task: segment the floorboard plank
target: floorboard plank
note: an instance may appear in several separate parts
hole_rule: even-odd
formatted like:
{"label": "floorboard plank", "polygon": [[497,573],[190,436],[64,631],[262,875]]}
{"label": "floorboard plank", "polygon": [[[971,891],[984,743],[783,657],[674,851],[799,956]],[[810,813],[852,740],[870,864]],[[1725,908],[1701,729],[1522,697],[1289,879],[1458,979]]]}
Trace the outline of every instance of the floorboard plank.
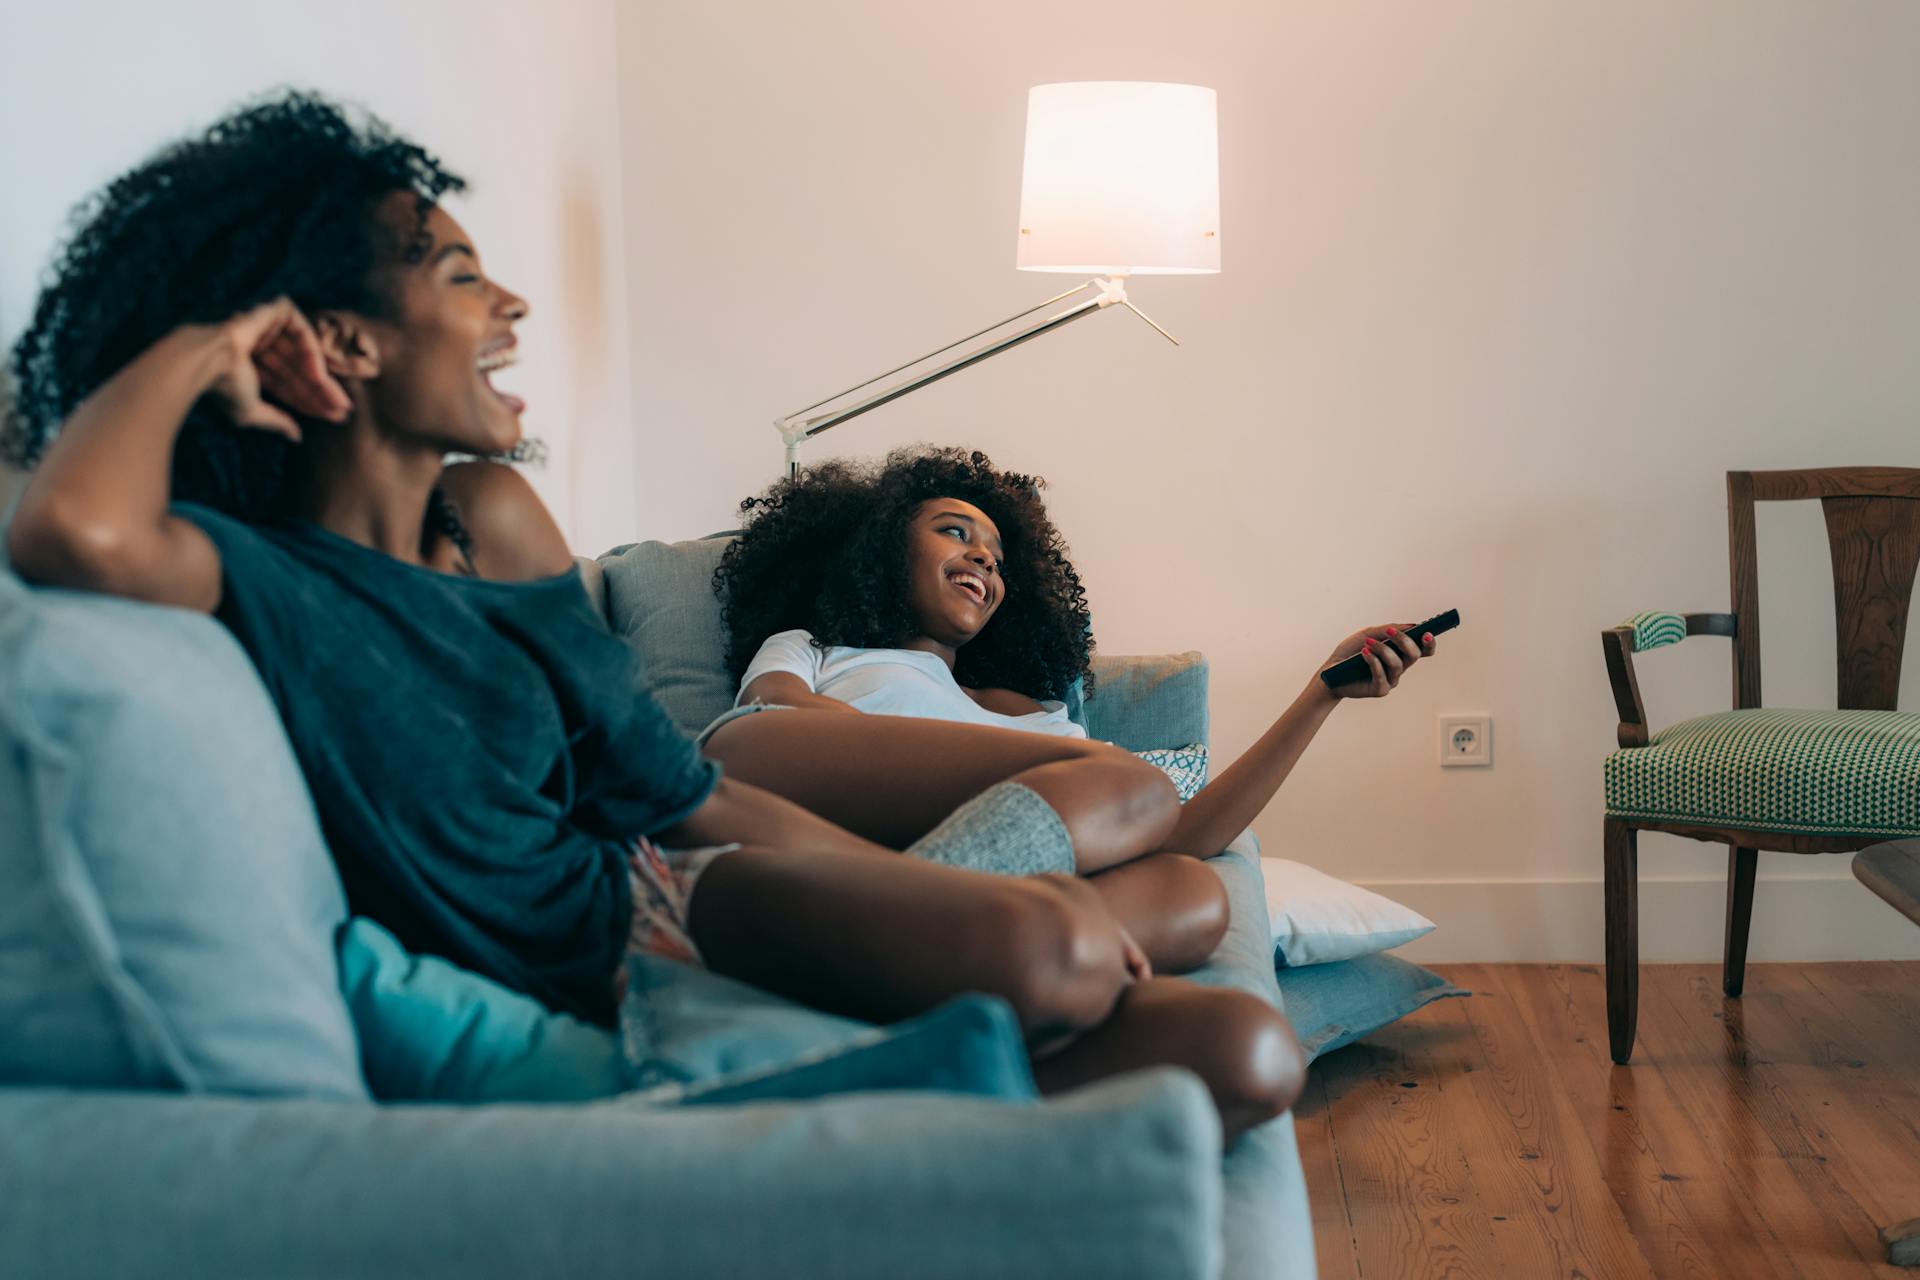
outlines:
{"label": "floorboard plank", "polygon": [[1315,1064],[1299,1121],[1324,1275],[1342,1277],[1559,1276],[1795,1280],[1915,1274],[1886,1264],[1875,1228],[1920,1211],[1920,962],[1799,966],[1749,965],[1745,998],[1722,997],[1717,966],[1647,966],[1642,970],[1640,1040],[1632,1065],[1616,1068],[1607,1055],[1603,980],[1596,966],[1435,966],[1477,995],[1437,1004]]}
{"label": "floorboard plank", "polygon": [[1324,1072],[1310,1074],[1304,1093],[1294,1112],[1295,1130],[1308,1185],[1335,1189],[1336,1194],[1315,1194],[1309,1198],[1320,1280],[1358,1280],[1361,1274],[1355,1252],[1354,1233],[1333,1133]]}
{"label": "floorboard plank", "polygon": [[1599,1175],[1597,1161],[1570,1098],[1553,1071],[1551,1059],[1538,1050],[1518,1012],[1510,984],[1478,966],[1466,972],[1473,998],[1447,1002],[1444,1013],[1469,1025],[1480,1059],[1464,1071],[1475,1114],[1463,1118],[1469,1159],[1481,1177],[1508,1181],[1507,1199],[1522,1216],[1510,1212],[1495,1228],[1508,1239],[1536,1238],[1551,1246],[1537,1262],[1507,1274],[1608,1277],[1646,1274],[1650,1268],[1621,1211]]}
{"label": "floorboard plank", "polygon": [[1604,1015],[1604,980],[1595,966],[1540,966],[1506,969],[1507,980],[1522,990],[1521,1012],[1536,1050],[1552,1060],[1587,1132],[1601,1175],[1656,1276],[1678,1280],[1722,1280],[1728,1273],[1761,1280],[1797,1280],[1799,1274],[1743,1198],[1733,1195],[1696,1209],[1691,1191],[1709,1187],[1722,1178],[1719,1162],[1692,1119],[1657,1078],[1643,1089],[1633,1067],[1616,1068],[1610,1058]]}
{"label": "floorboard plank", "polygon": [[[1834,999],[1804,971],[1784,969],[1772,978],[1776,987],[1743,1009],[1748,1042],[1771,1046],[1756,1062],[1756,1074],[1780,1106],[1798,1103],[1806,1149],[1794,1154],[1821,1166],[1858,1210],[1851,1227],[1869,1238],[1882,1226],[1920,1214],[1920,1134],[1915,1127],[1920,1111],[1920,1090],[1915,1087],[1914,1065],[1920,1049],[1920,1025],[1884,1027],[1854,999]],[[1862,1246],[1877,1254],[1878,1244]]]}
{"label": "floorboard plank", "polygon": [[[1824,1137],[1811,1115],[1818,1101],[1785,1088],[1767,1055],[1807,1052],[1767,1013],[1788,980],[1782,966],[1750,967],[1744,996],[1728,1001],[1720,991],[1718,975],[1710,970],[1656,972],[1655,1017],[1675,1017],[1679,1037],[1697,1050],[1699,1069],[1682,1074],[1701,1091],[1703,1104],[1720,1107],[1736,1179],[1749,1186],[1762,1211],[1773,1221],[1800,1268],[1810,1276],[1855,1277],[1884,1260],[1869,1216],[1837,1183],[1820,1148]],[[1762,1038],[1755,1040],[1747,1024],[1757,1018]]]}
{"label": "floorboard plank", "polygon": [[1403,1036],[1351,1047],[1333,1056],[1342,1060],[1325,1075],[1359,1268],[1366,1280],[1502,1278],[1486,1211],[1478,1205],[1453,1119],[1440,1099],[1439,1074],[1424,1036]]}

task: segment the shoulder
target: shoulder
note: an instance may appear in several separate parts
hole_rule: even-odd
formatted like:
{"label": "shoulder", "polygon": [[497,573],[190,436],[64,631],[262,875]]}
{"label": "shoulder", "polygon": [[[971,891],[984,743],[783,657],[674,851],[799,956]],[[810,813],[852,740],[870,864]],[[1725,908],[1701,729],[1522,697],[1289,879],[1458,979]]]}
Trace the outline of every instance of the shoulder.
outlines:
{"label": "shoulder", "polygon": [[496,462],[480,460],[451,464],[442,473],[441,486],[467,531],[471,545],[472,568],[482,577],[503,580],[523,580],[554,576],[573,568],[573,556],[552,517],[530,483],[515,468]]}
{"label": "shoulder", "polygon": [[803,629],[794,629],[773,634],[762,642],[757,652],[755,662],[764,665],[785,659],[791,661],[796,660],[817,668],[821,657],[821,650],[814,643],[810,632]]}

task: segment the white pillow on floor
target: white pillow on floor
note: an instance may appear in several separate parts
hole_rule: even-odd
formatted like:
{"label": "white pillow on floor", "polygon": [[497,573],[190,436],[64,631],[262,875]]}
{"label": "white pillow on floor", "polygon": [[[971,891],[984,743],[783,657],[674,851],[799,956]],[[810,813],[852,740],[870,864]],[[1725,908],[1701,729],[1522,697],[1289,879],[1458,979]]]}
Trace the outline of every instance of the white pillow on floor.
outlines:
{"label": "white pillow on floor", "polygon": [[1277,966],[1297,967],[1340,961],[1384,951],[1425,935],[1436,927],[1432,921],[1388,898],[1288,859],[1260,858]]}

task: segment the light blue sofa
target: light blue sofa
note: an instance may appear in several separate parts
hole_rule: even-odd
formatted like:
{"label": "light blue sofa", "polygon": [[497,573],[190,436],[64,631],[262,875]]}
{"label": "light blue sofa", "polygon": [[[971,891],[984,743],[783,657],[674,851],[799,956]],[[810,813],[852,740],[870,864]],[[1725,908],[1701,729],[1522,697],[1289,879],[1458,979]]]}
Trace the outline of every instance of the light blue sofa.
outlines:
{"label": "light blue sofa", "polygon": [[[1210,1277],[1303,1279],[1315,1274],[1305,1188],[1289,1116],[1246,1136],[1222,1162],[1216,1121],[1198,1080],[1172,1069],[1140,1073],[1038,1104],[920,1092],[854,1094],[813,1101],[670,1108],[622,1097],[563,1104],[375,1104],[323,1060],[354,1048],[328,965],[342,907],[307,809],[284,789],[284,741],[236,745],[224,736],[236,720],[260,734],[264,697],[238,649],[213,622],[174,611],[24,588],[0,569],[0,1023],[0,1274],[45,1277],[165,1276],[680,1277]],[[664,704],[684,721],[703,715],[718,655],[694,656],[683,641],[717,625],[705,580],[717,547],[699,543],[630,547],[581,566],[588,586],[643,657]],[[1206,740],[1206,667],[1197,655],[1100,661],[1096,696],[1078,708],[1094,734],[1141,750]],[[197,820],[226,823],[206,843],[257,843],[190,904],[228,950],[183,945],[166,901],[190,864],[103,866],[88,843],[194,841]],[[1232,896],[1233,928],[1201,981],[1237,986],[1278,1002],[1256,852],[1249,835],[1212,862]],[[142,762],[186,759],[222,805],[156,792]],[[235,994],[197,1029],[175,1004],[210,985]],[[276,1056],[274,1081],[248,1080],[244,1059],[264,1046]],[[49,919],[65,916],[60,936],[60,949],[42,944]],[[239,1064],[196,1045],[238,1042]],[[72,1026],[108,1026],[94,1044]],[[204,762],[234,756],[231,775]]]}

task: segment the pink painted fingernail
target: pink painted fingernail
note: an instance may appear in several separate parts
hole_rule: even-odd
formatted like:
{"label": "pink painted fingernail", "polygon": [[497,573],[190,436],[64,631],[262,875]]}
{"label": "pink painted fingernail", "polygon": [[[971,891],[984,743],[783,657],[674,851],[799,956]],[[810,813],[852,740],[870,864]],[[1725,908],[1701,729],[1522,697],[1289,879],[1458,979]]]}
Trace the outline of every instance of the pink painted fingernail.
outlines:
{"label": "pink painted fingernail", "polygon": [[1431,633],[1427,633],[1422,636],[1423,643],[1430,644],[1433,642],[1433,637]]}
{"label": "pink painted fingernail", "polygon": [[1388,636],[1397,636],[1398,632],[1396,628],[1390,626],[1386,629]]}

